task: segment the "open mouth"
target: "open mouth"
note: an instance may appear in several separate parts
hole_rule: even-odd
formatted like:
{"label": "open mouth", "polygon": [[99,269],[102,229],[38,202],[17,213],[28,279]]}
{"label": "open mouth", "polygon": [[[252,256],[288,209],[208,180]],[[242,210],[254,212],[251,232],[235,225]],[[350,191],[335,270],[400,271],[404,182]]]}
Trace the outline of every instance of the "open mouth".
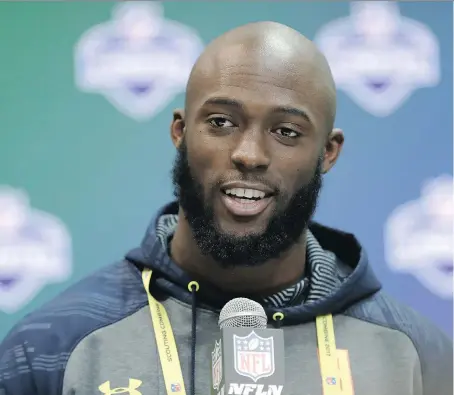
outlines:
{"label": "open mouth", "polygon": [[221,190],[223,201],[228,210],[234,215],[239,216],[252,216],[257,215],[266,209],[266,208],[271,201],[272,193],[266,193],[257,189],[247,188],[230,188]]}
{"label": "open mouth", "polygon": [[223,193],[231,198],[232,198],[241,202],[246,203],[253,201],[258,201],[265,198],[269,197],[272,195],[271,193],[267,194],[264,192],[259,190],[247,188],[232,188],[228,189],[222,190]]}

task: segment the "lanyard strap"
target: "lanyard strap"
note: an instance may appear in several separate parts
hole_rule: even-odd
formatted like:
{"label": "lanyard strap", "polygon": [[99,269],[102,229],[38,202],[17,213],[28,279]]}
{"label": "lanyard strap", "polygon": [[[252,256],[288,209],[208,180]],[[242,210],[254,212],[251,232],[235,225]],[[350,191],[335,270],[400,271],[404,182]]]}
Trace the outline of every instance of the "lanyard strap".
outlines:
{"label": "lanyard strap", "polygon": [[[149,289],[152,273],[151,269],[145,268],[142,273],[142,280],[147,296],[158,350],[167,393],[169,395],[173,394],[177,392],[181,395],[186,395],[181,367],[172,328],[166,311],[163,305],[152,296]],[[332,314],[316,317],[316,327],[319,359],[324,395],[342,395],[342,389],[340,385],[339,368],[338,363]]]}
{"label": "lanyard strap", "polygon": [[142,273],[142,281],[147,294],[150,311],[154,329],[156,341],[166,388],[167,394],[171,395],[177,393],[180,395],[186,395],[183,377],[175,340],[170,322],[166,311],[163,305],[154,298],[150,293],[149,288],[152,272],[149,268],[145,268]]}
{"label": "lanyard strap", "polygon": [[316,317],[316,325],[319,359],[324,395],[338,395],[342,394],[342,388],[340,384],[339,370],[334,330],[333,319],[332,314],[325,315]]}

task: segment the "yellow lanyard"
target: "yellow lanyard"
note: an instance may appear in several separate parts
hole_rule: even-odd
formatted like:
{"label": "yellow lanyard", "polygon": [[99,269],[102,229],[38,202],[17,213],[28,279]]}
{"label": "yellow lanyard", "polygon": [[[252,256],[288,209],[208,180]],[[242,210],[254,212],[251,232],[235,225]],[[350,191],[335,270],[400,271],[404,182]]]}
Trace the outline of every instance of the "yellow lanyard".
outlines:
{"label": "yellow lanyard", "polygon": [[316,327],[319,358],[320,367],[322,379],[322,383],[324,395],[337,395],[343,393],[340,384],[339,370],[338,363],[333,321],[332,314],[316,317]]}
{"label": "yellow lanyard", "polygon": [[[172,328],[166,311],[163,305],[154,298],[149,291],[152,272],[149,268],[145,268],[142,273],[143,284],[146,291],[159,354],[167,393],[169,395],[177,393],[181,395],[186,395],[181,367]],[[351,395],[354,393],[346,386],[345,388],[341,387],[341,373],[338,363],[338,351],[336,347],[332,314],[316,317],[316,327],[320,366],[324,395]]]}
{"label": "yellow lanyard", "polygon": [[166,311],[163,305],[154,298],[149,291],[149,287],[152,273],[150,269],[144,269],[142,273],[143,284],[147,293],[149,306],[155,334],[156,341],[161,363],[167,394],[173,394],[186,395],[183,377],[175,340],[170,322]]}

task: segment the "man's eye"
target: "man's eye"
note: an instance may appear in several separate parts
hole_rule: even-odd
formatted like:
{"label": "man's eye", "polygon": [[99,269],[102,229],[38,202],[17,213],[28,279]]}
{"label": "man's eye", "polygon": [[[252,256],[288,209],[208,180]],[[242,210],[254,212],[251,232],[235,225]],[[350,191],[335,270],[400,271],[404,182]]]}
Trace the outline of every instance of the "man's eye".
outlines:
{"label": "man's eye", "polygon": [[275,129],[274,133],[286,138],[295,138],[300,136],[300,134],[290,129],[286,128],[277,128],[279,129]]}
{"label": "man's eye", "polygon": [[233,123],[225,118],[221,117],[214,117],[216,118],[211,118],[209,121],[210,125],[211,125],[218,128],[227,128],[232,127],[235,125]]}

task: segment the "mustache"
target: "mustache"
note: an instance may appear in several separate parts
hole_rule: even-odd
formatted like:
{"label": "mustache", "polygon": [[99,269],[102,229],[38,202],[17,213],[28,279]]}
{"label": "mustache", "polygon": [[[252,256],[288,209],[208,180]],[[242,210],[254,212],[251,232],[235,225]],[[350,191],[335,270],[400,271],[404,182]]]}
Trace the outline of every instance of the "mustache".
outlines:
{"label": "mustache", "polygon": [[[282,194],[282,189],[278,183],[271,181],[265,177],[253,172],[240,172],[236,171],[220,177],[212,184],[210,189],[220,189],[222,185],[231,182],[239,182],[260,183],[272,190],[274,195]],[[182,169],[185,168],[185,178],[189,177],[194,181],[196,181],[191,171],[189,163],[186,143],[184,139],[177,151],[177,155],[175,159],[173,173],[174,185],[178,184],[175,179],[176,176],[181,173]]]}

